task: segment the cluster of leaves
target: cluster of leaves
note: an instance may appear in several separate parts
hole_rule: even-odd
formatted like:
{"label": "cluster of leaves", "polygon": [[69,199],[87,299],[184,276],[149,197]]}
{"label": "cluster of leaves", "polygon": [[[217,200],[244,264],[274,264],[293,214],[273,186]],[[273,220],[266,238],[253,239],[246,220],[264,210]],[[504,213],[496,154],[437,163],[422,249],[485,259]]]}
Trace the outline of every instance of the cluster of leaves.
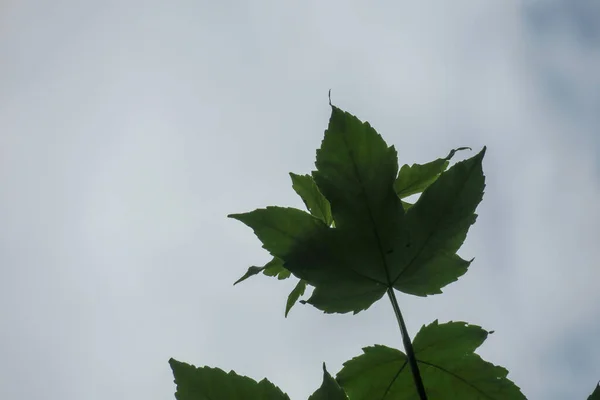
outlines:
{"label": "cluster of leaves", "polygon": [[[290,174],[294,190],[302,199],[308,211],[282,207],[268,207],[241,214],[229,215],[253,229],[272,259],[262,267],[252,266],[236,283],[260,273],[280,279],[297,278],[298,283],[287,298],[285,316],[311,286],[313,290],[309,298],[301,301],[327,313],[357,313],[367,309],[387,292],[394,304],[393,290],[417,296],[440,294],[442,288],[465,274],[471,263],[456,254],[476,218],[475,209],[482,199],[485,185],[482,164],[485,147],[477,155],[448,167],[451,159],[460,148],[452,151],[447,156],[425,164],[404,165],[399,171],[396,149],[387,145],[373,127],[332,105],[331,118],[316,159],[316,170],[310,175]],[[380,345],[364,348],[362,354],[346,362],[334,379],[324,367],[323,384],[308,400],[339,399],[366,400],[375,399],[399,400],[424,399],[415,386],[415,370],[421,375],[427,398],[448,400],[505,399],[525,399],[519,388],[507,378],[508,371],[481,359],[475,352],[491,332],[464,322],[439,323],[435,321],[419,330],[412,343],[405,341],[406,352]],[[179,400],[206,399],[290,399],[280,389],[265,379],[259,382],[236,374],[209,367],[199,368],[170,359]],[[419,198],[412,204],[406,199],[417,194]],[[600,399],[600,388],[589,399]]]}

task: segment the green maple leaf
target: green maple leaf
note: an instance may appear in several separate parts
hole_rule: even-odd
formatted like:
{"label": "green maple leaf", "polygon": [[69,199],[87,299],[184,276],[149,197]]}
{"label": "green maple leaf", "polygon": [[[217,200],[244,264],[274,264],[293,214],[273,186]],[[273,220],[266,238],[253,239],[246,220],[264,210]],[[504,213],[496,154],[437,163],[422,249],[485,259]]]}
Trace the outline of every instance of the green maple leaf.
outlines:
{"label": "green maple leaf", "polygon": [[199,368],[170,358],[169,363],[172,369],[177,387],[175,395],[177,400],[290,400],[290,398],[277,387],[265,379],[258,382],[248,377],[237,375],[234,371],[226,372],[218,368],[204,367]]}
{"label": "green maple leaf", "polygon": [[600,400],[600,383],[598,383],[594,391],[588,398],[588,400]]}
{"label": "green maple leaf", "polygon": [[348,398],[343,389],[339,385],[336,381],[328,372],[326,368],[325,364],[323,364],[323,372],[324,370],[323,382],[320,388],[311,395],[308,400],[347,400]]}
{"label": "green maple leaf", "polygon": [[[414,339],[414,351],[425,388],[429,399],[458,400],[521,400],[525,398],[518,387],[507,378],[508,371],[500,366],[496,366],[484,360],[474,352],[485,340],[489,333],[480,327],[462,322],[451,322],[440,324],[436,321],[427,326],[423,326]],[[352,400],[419,400],[411,373],[406,355],[399,350],[380,345],[363,348],[363,354],[346,362],[335,378]]]}
{"label": "green maple leaf", "polygon": [[296,189],[314,215],[293,208],[269,207],[242,214],[229,215],[252,228],[267,250],[275,257],[282,260],[285,269],[315,288],[307,302],[326,312],[358,312],[367,308],[381,297],[391,287],[407,293],[422,296],[441,293],[441,289],[465,273],[470,263],[455,255],[476,217],[474,211],[483,196],[484,178],[481,164],[485,152],[485,148],[476,156],[456,164],[429,184],[414,205],[403,204],[394,187],[398,178],[397,154],[368,123],[363,123],[352,115],[332,106],[332,114],[321,147],[317,152],[316,169],[312,174],[314,188],[306,178],[302,188],[311,188],[312,192],[324,197],[321,202],[330,206],[333,223],[330,223],[327,211],[316,214],[315,210],[328,209],[316,206],[319,202],[307,200],[297,184]]}

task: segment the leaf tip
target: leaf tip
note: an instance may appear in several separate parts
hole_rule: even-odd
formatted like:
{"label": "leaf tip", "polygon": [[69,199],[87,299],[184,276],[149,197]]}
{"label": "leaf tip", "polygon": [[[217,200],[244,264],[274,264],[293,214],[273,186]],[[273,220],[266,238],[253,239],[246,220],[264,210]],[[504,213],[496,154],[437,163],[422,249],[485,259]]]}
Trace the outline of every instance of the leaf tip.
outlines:
{"label": "leaf tip", "polygon": [[472,151],[472,148],[467,146],[463,146],[455,149],[452,149],[449,154],[448,154],[444,160],[448,161],[451,160],[458,151],[467,150]]}
{"label": "leaf tip", "polygon": [[176,360],[172,357],[170,358],[169,358],[168,362],[170,366],[173,371],[182,364],[181,362]]}

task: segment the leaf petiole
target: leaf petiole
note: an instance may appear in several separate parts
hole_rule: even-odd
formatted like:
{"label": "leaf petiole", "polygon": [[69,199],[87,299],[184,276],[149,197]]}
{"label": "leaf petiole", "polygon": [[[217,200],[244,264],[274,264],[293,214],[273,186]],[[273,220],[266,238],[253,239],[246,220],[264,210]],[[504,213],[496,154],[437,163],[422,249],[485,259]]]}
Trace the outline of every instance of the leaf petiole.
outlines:
{"label": "leaf petiole", "polygon": [[412,344],[396,298],[393,287],[388,287],[387,292],[396,316],[402,337],[404,348],[406,353],[413,377],[413,378],[420,400],[427,400],[427,396],[420,373]]}

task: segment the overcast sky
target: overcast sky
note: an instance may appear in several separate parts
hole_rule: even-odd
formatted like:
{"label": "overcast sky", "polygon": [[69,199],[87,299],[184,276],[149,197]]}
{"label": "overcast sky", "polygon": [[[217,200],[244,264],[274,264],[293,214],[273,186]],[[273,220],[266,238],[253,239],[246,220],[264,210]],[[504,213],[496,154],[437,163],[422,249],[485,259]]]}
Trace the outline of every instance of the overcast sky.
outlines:
{"label": "overcast sky", "polygon": [[600,377],[600,160],[600,3],[594,0],[382,2],[334,1],[69,1],[3,0],[0,4],[0,399],[171,399],[175,388],[167,361],[171,357],[197,365],[215,366],[259,379],[266,376],[296,400],[304,399],[321,384],[323,360],[333,374],[363,347],[377,343],[403,348],[392,309],[385,298],[360,315],[326,315],[309,306],[298,305],[284,318],[285,298],[295,283],[258,276],[234,287],[232,283],[250,266],[270,260],[249,228],[225,215],[271,205],[303,207],[291,187],[288,172],[309,173],[330,114],[326,93],[331,88],[333,103],[369,122],[398,150],[400,164],[431,161],[458,146],[489,147],[483,164],[488,183],[477,221],[459,254],[475,260],[469,272],[440,295],[427,298],[398,295],[411,335],[430,321],[464,320],[494,331],[479,351],[484,358],[504,366],[530,400],[586,399]]}

